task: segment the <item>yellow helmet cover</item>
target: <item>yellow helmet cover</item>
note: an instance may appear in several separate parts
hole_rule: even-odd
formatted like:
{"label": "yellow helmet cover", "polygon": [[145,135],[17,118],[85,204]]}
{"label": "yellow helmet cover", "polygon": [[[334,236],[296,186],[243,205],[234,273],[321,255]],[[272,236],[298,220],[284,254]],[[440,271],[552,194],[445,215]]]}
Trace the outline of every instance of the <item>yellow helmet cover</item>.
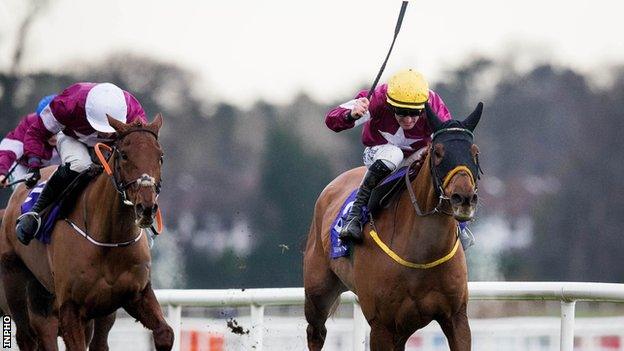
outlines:
{"label": "yellow helmet cover", "polygon": [[391,77],[388,82],[387,94],[387,102],[391,105],[395,107],[411,109],[422,109],[429,96],[429,86],[423,75],[416,71],[411,69],[407,69],[398,72]]}

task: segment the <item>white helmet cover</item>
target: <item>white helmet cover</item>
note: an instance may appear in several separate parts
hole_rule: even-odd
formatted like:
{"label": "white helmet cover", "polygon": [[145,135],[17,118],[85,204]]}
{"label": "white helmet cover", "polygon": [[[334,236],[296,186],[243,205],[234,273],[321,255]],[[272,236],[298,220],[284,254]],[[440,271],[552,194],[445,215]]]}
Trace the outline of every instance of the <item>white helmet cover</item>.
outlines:
{"label": "white helmet cover", "polygon": [[107,115],[125,123],[127,118],[127,105],[123,91],[118,87],[111,83],[101,83],[94,86],[89,92],[86,97],[85,110],[87,119],[92,128],[100,132],[112,133],[116,131],[108,124]]}

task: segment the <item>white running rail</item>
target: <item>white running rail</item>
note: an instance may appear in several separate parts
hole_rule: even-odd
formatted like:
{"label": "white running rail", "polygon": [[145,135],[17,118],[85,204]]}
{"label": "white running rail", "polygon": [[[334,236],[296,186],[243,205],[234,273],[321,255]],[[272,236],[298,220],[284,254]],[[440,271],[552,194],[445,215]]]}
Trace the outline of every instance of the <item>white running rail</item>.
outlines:
{"label": "white running rail", "polygon": [[[561,302],[561,322],[560,351],[573,351],[575,306],[576,301],[612,302],[624,303],[624,284],[568,282],[468,282],[469,300],[552,300]],[[304,305],[304,288],[275,288],[268,289],[185,290],[165,289],[156,291],[157,298],[161,305],[168,306],[168,316],[176,337],[173,351],[180,351],[181,319],[181,310],[182,306],[207,307],[233,307],[250,306],[252,323],[251,336],[256,351],[262,351],[264,306]],[[366,321],[358,305],[356,296],[350,292],[345,292],[341,298],[343,303],[352,303],[354,307],[354,350],[361,351],[365,350],[366,330]]]}

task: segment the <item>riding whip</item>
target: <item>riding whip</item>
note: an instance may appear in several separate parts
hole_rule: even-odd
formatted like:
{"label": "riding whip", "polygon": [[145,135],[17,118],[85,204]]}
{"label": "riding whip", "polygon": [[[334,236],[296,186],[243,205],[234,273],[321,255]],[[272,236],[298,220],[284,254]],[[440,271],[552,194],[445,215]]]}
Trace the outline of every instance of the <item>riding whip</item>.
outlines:
{"label": "riding whip", "polygon": [[403,1],[401,7],[400,12],[398,17],[392,42],[386,57],[369,91],[367,98],[370,99],[375,89],[384,70],[398,35],[401,27],[403,18],[405,14],[408,3],[408,1]]}
{"label": "riding whip", "polygon": [[[394,35],[391,45],[383,63],[368,93],[367,98],[369,101],[373,93],[385,68],[390,55],[400,30],[402,23],[406,10],[409,1],[403,1],[401,7],[400,11],[395,28]],[[355,126],[359,125],[365,122],[364,118],[360,118],[360,119],[356,121]]]}

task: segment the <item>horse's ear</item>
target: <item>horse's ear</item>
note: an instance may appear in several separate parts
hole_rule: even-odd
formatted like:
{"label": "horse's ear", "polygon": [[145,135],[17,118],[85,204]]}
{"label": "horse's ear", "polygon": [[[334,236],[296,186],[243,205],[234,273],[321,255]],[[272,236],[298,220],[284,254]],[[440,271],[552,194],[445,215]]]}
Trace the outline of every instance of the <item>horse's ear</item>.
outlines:
{"label": "horse's ear", "polygon": [[128,125],[114,118],[107,114],[107,117],[109,125],[118,133],[122,133],[128,129]]}
{"label": "horse's ear", "polygon": [[157,134],[162,126],[163,122],[162,114],[160,113],[158,113],[155,117],[152,123],[151,123],[146,127],[153,131]]}
{"label": "horse's ear", "polygon": [[431,129],[432,129],[432,133],[437,131],[441,128],[442,124],[439,117],[437,115],[433,110],[428,102],[425,105],[427,120]]}
{"label": "horse's ear", "polygon": [[474,131],[474,130],[479,122],[482,114],[483,108],[483,103],[479,102],[474,111],[462,122],[466,128],[470,130],[470,131]]}

